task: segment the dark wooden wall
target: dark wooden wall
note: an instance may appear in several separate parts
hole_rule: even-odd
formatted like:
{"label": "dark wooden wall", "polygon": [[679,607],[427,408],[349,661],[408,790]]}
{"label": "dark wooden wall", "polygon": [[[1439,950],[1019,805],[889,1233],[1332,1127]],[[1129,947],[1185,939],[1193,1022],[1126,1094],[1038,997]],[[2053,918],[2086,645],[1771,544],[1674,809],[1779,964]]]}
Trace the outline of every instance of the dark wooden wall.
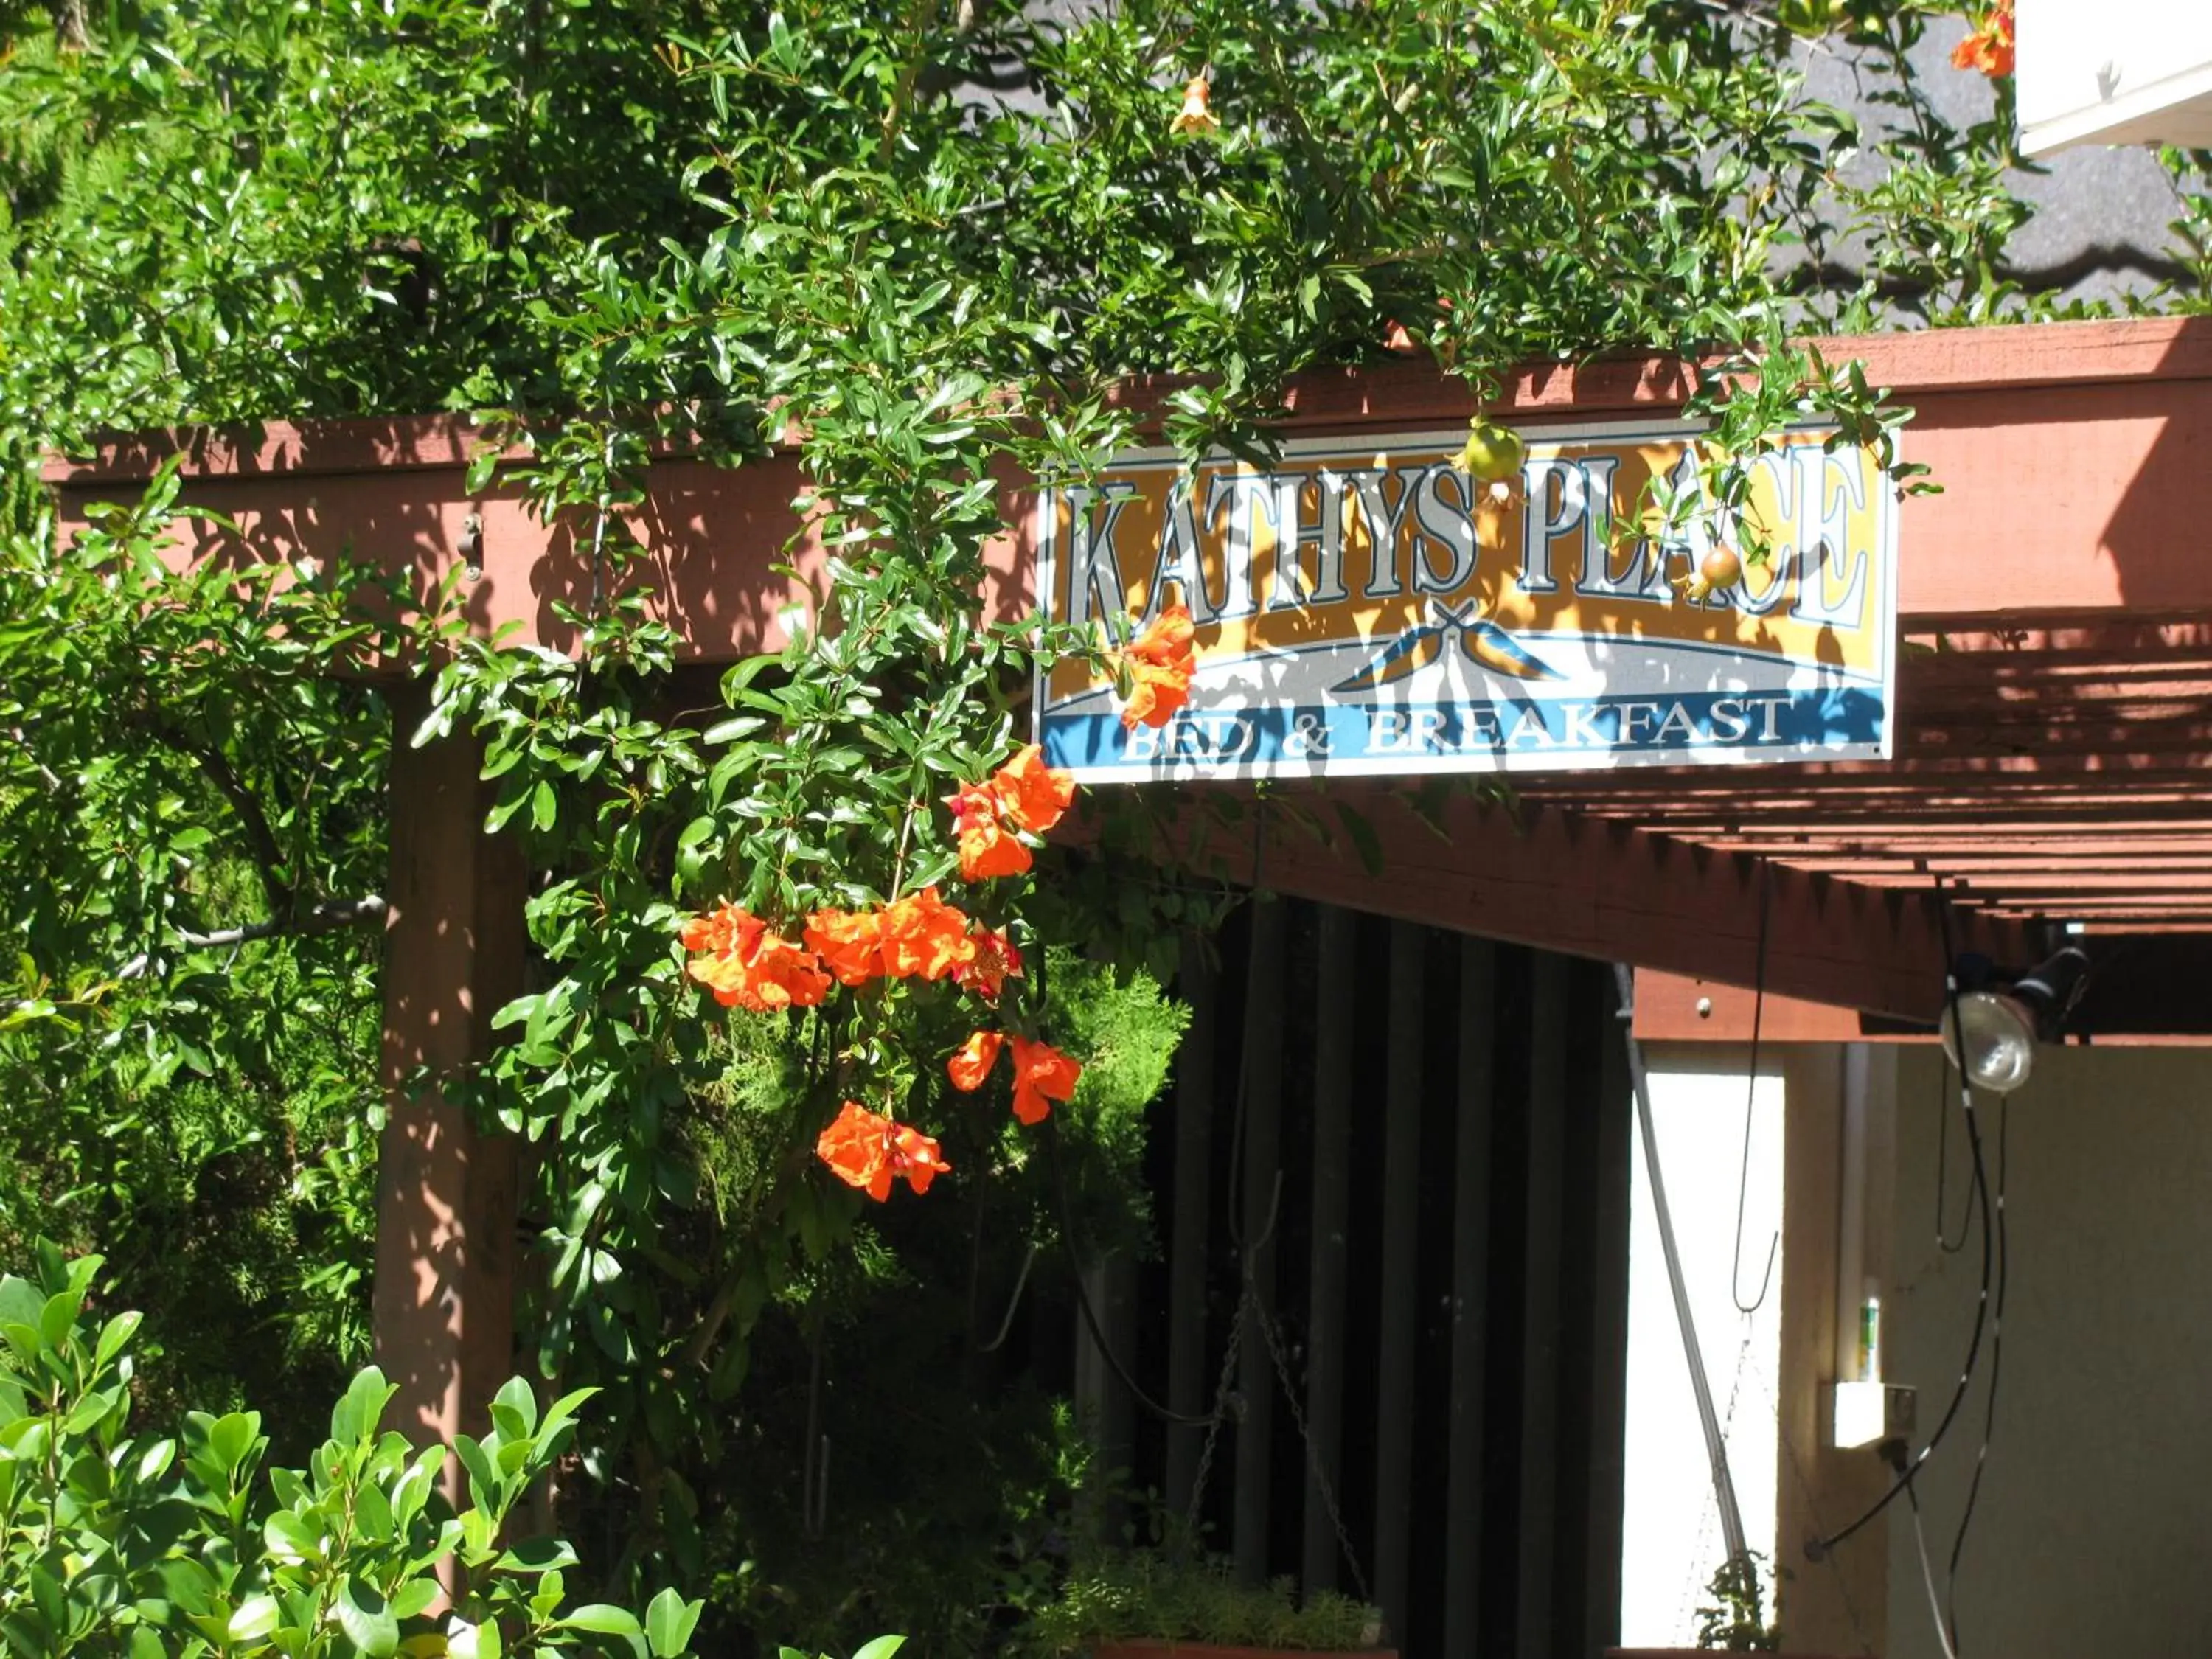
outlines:
{"label": "dark wooden wall", "polygon": [[[1618,1616],[1631,1106],[1607,966],[1298,902],[1272,900],[1245,905],[1212,947],[1187,950],[1179,991],[1197,1010],[1149,1151],[1162,1258],[1104,1263],[1088,1278],[1120,1355],[1147,1391],[1184,1413],[1209,1413],[1247,1278],[1278,1328],[1286,1389],[1256,1322],[1247,1318],[1232,1381],[1239,1407],[1220,1434],[1200,1505],[1211,1543],[1246,1574],[1356,1591],[1362,1576],[1407,1659],[1584,1659],[1613,1638]],[[1178,1516],[1188,1507],[1205,1436],[1139,1409],[1095,1355],[1079,1355],[1079,1392],[1109,1455]],[[1321,1497],[1324,1481],[1337,1497],[1351,1558]]]}

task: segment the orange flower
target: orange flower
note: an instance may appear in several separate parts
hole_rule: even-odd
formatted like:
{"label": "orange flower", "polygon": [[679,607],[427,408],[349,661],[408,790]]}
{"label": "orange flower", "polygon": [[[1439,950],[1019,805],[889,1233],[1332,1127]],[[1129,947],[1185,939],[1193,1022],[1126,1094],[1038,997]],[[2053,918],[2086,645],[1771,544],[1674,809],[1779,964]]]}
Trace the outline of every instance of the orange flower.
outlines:
{"label": "orange flower", "polygon": [[1194,624],[1187,606],[1180,603],[1166,606],[1130,643],[1125,653],[1133,659],[1165,667],[1182,665],[1187,668],[1194,665]]}
{"label": "orange flower", "polygon": [[880,1201],[888,1198],[893,1176],[889,1164],[889,1120],[866,1110],[855,1101],[844,1101],[838,1116],[817,1138],[817,1155],[841,1180]]}
{"label": "orange flower", "polygon": [[775,1012],[788,1007],[815,1006],[826,996],[830,981],[813,953],[768,932],[764,921],[726,902],[714,911],[686,922],[681,937],[687,948],[704,952],[686,963],[687,975],[708,988],[722,1006],[740,1006],[757,1012]]}
{"label": "orange flower", "polygon": [[896,977],[917,976],[935,981],[973,963],[978,947],[968,933],[968,917],[957,908],[942,903],[935,886],[889,904],[882,913],[882,956],[884,973]]}
{"label": "orange flower", "polygon": [[893,1124],[890,1136],[890,1159],[893,1173],[904,1177],[917,1194],[926,1194],[937,1174],[949,1171],[951,1166],[942,1158],[939,1142],[908,1126]]}
{"label": "orange flower", "polygon": [[1408,355],[1417,353],[1419,348],[1402,322],[1394,319],[1388,324],[1383,340],[1383,349],[1395,354]]}
{"label": "orange flower", "polygon": [[986,783],[964,785],[944,803],[953,810],[963,878],[971,881],[1022,873],[1032,866],[1030,852],[1014,832],[1024,830],[1041,835],[1058,823],[1072,800],[1075,784],[1068,773],[1043,765],[1041,746],[1030,744],[1020,750]]}
{"label": "orange flower", "polygon": [[1126,730],[1133,730],[1139,724],[1164,728],[1188,701],[1189,681],[1188,673],[1141,664],[1131,665],[1132,690],[1120,718]]}
{"label": "orange flower", "polygon": [[969,882],[1023,872],[1032,867],[1030,849],[1000,823],[1001,800],[992,783],[963,786],[957,794],[945,799],[954,811],[962,877]]}
{"label": "orange flower", "polygon": [[877,911],[848,912],[832,908],[815,911],[809,918],[804,933],[805,945],[818,954],[825,968],[844,986],[858,986],[884,973],[880,948],[882,915]]}
{"label": "orange flower", "polygon": [[1184,88],[1182,108],[1170,124],[1170,135],[1211,133],[1218,131],[1221,124],[1210,110],[1210,87],[1206,77],[1202,74],[1190,79]]}
{"label": "orange flower", "polygon": [[2013,75],[2015,55],[2014,0],[1996,0],[1978,29],[1958,44],[1950,60],[1956,69],[1977,70],[1991,78]]}
{"label": "orange flower", "polygon": [[973,962],[956,973],[957,981],[964,989],[987,1000],[997,1000],[1007,977],[1020,977],[1024,970],[1020,951],[1003,931],[981,928],[971,934],[976,948]]}
{"label": "orange flower", "polygon": [[715,956],[694,959],[688,968],[692,976],[708,987],[723,1006],[738,1005],[757,1012],[776,1012],[788,1007],[817,1006],[826,996],[830,982],[813,953],[775,935],[763,933],[750,956]]}
{"label": "orange flower", "polygon": [[1076,787],[1072,773],[1044,765],[1041,744],[1030,744],[1017,752],[992,779],[990,786],[1004,814],[1020,828],[1042,836],[1055,826],[1071,805]]}
{"label": "orange flower", "polygon": [[964,1092],[972,1092],[981,1087],[1000,1052],[1004,1040],[999,1032],[980,1030],[973,1033],[947,1062],[947,1073],[955,1088]]}
{"label": "orange flower", "polygon": [[844,1101],[838,1116],[817,1138],[817,1155],[840,1179],[878,1201],[887,1200],[895,1179],[903,1176],[917,1193],[925,1193],[936,1175],[951,1168],[942,1158],[938,1141],[887,1117],[868,1111],[855,1101]]}
{"label": "orange flower", "polygon": [[1015,1073],[1015,1086],[1012,1106],[1015,1117],[1024,1125],[1036,1125],[1049,1115],[1050,1102],[1071,1100],[1082,1069],[1079,1062],[1043,1042],[1013,1035],[1011,1039]]}
{"label": "orange flower", "polygon": [[682,930],[681,941],[686,951],[733,954],[748,949],[765,927],[764,921],[725,900],[710,912],[689,919]]}
{"label": "orange flower", "polygon": [[1142,724],[1164,728],[1188,700],[1190,681],[1195,667],[1194,626],[1187,607],[1180,604],[1168,606],[1132,641],[1121,655],[1133,687],[1120,718],[1126,731]]}

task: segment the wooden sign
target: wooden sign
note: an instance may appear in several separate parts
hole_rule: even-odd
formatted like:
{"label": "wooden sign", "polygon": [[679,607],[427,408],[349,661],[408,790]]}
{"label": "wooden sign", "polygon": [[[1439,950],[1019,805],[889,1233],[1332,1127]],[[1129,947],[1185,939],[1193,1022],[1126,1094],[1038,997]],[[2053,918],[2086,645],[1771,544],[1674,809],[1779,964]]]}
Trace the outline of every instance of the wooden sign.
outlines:
{"label": "wooden sign", "polygon": [[[1178,600],[1197,623],[1198,667],[1188,707],[1164,726],[1124,726],[1115,681],[1079,661],[1064,661],[1037,685],[1037,733],[1050,762],[1087,781],[1539,770],[1887,757],[1893,709],[1896,493],[1868,452],[1826,448],[1820,432],[1794,433],[1756,465],[1749,510],[1733,526],[1705,511],[1680,542],[1655,543],[1623,528],[1645,523],[1654,489],[1696,491],[1695,429],[1669,422],[1522,428],[1528,449],[1518,478],[1488,485],[1454,468],[1464,430],[1379,438],[1296,439],[1268,471],[1224,456],[1190,467],[1170,451],[1131,453],[1093,483],[1043,491],[1038,499],[1039,592],[1053,618],[1097,627],[1115,641]],[[1693,581],[1708,551],[1757,544],[1768,552],[1729,586],[1706,592]]]}

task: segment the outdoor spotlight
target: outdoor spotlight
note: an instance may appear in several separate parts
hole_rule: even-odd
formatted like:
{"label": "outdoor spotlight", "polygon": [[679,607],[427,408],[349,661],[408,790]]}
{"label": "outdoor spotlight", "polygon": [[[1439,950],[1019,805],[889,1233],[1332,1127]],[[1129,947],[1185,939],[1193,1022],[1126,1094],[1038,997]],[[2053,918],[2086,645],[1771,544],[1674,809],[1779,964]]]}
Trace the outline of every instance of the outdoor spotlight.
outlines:
{"label": "outdoor spotlight", "polygon": [[[1998,989],[1984,986],[1960,990],[1943,1009],[1940,1030],[1944,1051],[1976,1088],[1999,1094],[2011,1093],[2025,1084],[2031,1072],[2035,1043],[2057,1037],[2083,987],[2089,959],[2081,948],[2069,945],[2033,969]],[[1962,985],[1966,980],[1964,963],[1958,976]]]}

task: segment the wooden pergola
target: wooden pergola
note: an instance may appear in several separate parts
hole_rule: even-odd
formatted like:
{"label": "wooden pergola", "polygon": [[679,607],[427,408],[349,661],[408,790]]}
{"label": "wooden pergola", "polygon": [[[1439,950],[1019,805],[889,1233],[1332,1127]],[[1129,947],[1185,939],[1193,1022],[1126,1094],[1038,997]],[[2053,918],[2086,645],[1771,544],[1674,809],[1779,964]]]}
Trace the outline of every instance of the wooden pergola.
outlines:
{"label": "wooden pergola", "polygon": [[[1955,331],[1824,342],[1915,410],[1902,445],[1944,488],[1902,506],[1898,752],[1886,763],[1598,773],[1528,781],[1512,805],[1455,802],[1443,840],[1385,787],[1340,786],[1376,825],[1382,868],[1279,826],[1255,854],[1273,890],[1639,967],[1638,1028],[1649,1036],[1729,1036],[1742,1030],[1754,981],[1765,990],[1770,1036],[1857,1037],[1869,1018],[1927,1026],[1940,1000],[1947,904],[1955,945],[2017,964],[2037,958],[2057,926],[2163,942],[2142,956],[2171,979],[2212,928],[2212,319]],[[434,1073],[487,1051],[489,1015],[521,986],[523,873],[505,842],[484,836],[476,750],[461,738],[393,754],[385,1055],[392,1109],[383,1150],[376,1314],[380,1357],[425,1430],[449,1437],[511,1364],[513,1153],[434,1091],[409,1097],[401,1080],[420,1065]],[[471,623],[557,649],[574,643],[553,606],[583,605],[591,588],[588,526],[538,523],[514,487],[465,488],[474,434],[465,419],[438,417],[129,437],[46,470],[67,526],[94,501],[131,495],[167,456],[184,452],[187,499],[226,514],[253,556],[367,559],[428,595],[459,566]],[[776,649],[822,556],[793,513],[799,463],[789,454],[729,471],[677,456],[656,462],[635,529],[654,605],[701,664]],[[1398,365],[1308,377],[1290,391],[1291,426],[1307,435],[1431,428],[1468,416],[1463,388],[1425,368]],[[1656,360],[1527,370],[1496,410],[1507,420],[1668,412],[1689,390],[1680,364]],[[2199,998],[2141,1000],[2109,1030],[2157,1037],[2212,1030]],[[1030,605],[1030,550],[1013,533],[998,549],[987,605],[1012,615]],[[225,550],[226,534],[194,520],[179,525],[180,556]],[[1218,848],[1222,868],[1249,878],[1256,849],[1245,837]],[[777,573],[797,536],[799,580]]]}

